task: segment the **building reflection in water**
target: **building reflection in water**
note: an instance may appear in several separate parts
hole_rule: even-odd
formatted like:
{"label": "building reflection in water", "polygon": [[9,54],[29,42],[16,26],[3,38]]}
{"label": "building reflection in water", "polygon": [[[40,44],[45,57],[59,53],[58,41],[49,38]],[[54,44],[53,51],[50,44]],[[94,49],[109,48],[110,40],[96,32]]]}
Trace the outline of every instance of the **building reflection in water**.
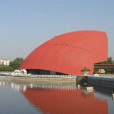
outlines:
{"label": "building reflection in water", "polygon": [[94,94],[93,92],[89,93],[84,90],[70,89],[69,90],[65,89],[36,89],[28,88],[24,91],[22,91],[23,94],[26,98],[32,104],[39,110],[44,113],[56,114],[108,114],[108,106],[106,101],[99,99],[94,98]]}
{"label": "building reflection in water", "polygon": [[0,81],[0,86],[5,86],[5,82],[4,81]]}

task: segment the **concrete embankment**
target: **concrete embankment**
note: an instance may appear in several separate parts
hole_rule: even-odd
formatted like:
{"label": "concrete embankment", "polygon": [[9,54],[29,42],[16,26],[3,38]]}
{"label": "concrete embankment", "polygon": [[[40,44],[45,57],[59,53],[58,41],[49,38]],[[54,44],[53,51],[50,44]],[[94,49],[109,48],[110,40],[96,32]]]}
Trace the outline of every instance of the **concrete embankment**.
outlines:
{"label": "concrete embankment", "polygon": [[60,77],[62,78],[54,77],[23,77],[19,76],[21,77],[15,76],[17,77],[11,76],[0,76],[0,81],[7,81],[17,83],[24,83],[31,84],[32,82],[32,84],[47,85],[61,85],[72,86],[76,86],[76,78],[72,78]]}
{"label": "concrete embankment", "polygon": [[97,86],[101,88],[105,88],[114,89],[114,78],[104,77],[88,76],[84,76],[86,77],[79,77],[76,79],[78,80],[78,78],[81,79],[77,82],[79,82],[84,85],[85,84],[91,86],[89,85],[93,86]]}

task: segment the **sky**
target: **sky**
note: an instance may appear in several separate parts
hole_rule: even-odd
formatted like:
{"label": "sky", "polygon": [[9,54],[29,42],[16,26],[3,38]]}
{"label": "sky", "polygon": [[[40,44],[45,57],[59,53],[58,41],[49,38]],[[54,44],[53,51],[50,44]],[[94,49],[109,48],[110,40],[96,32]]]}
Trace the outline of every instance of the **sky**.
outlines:
{"label": "sky", "polygon": [[59,35],[70,32],[84,30],[93,30],[102,31],[106,32],[108,39],[108,56],[111,56],[114,60],[114,0],[0,0],[0,58],[4,58],[8,60],[13,60],[18,57],[21,57],[26,58],[32,51],[43,43],[52,38]]}

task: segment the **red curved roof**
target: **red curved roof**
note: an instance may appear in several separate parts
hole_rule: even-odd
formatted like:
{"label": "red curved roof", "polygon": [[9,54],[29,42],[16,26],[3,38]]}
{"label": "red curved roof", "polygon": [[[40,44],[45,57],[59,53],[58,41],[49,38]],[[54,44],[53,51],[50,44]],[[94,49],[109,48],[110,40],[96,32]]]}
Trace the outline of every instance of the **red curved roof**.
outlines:
{"label": "red curved roof", "polygon": [[56,114],[108,114],[108,106],[106,101],[94,98],[94,94],[93,92],[88,94],[89,95],[84,94],[84,90],[52,90],[30,89],[27,88],[27,90],[22,92],[27,99],[39,110],[43,113]]}
{"label": "red curved roof", "polygon": [[28,56],[20,67],[19,69],[38,69],[54,71],[72,75],[80,75],[82,74],[81,71],[84,67],[86,67],[92,71],[88,74],[93,74],[93,72],[94,64],[100,62],[107,61],[108,49],[108,45],[107,36],[105,32],[93,31],[76,31],[78,32],[73,32],[64,34],[59,36],[54,37],[54,38],[46,42],[37,48]]}

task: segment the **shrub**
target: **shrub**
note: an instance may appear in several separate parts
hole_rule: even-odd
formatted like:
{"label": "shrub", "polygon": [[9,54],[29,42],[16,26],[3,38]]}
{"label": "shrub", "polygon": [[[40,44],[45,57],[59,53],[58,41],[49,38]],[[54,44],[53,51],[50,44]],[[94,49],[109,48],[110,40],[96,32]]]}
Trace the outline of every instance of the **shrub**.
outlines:
{"label": "shrub", "polygon": [[14,70],[11,66],[1,65],[0,66],[0,71],[13,71]]}
{"label": "shrub", "polygon": [[86,68],[85,66],[84,69],[81,70],[82,73],[86,71],[90,72],[90,69]]}

